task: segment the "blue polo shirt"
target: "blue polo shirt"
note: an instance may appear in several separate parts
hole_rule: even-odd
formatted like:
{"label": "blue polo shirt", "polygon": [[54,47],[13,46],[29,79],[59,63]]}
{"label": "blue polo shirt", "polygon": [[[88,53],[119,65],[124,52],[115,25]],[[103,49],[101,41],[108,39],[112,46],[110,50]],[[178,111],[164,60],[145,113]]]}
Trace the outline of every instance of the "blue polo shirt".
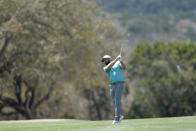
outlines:
{"label": "blue polo shirt", "polygon": [[103,67],[104,72],[107,74],[110,80],[110,83],[123,82],[124,82],[124,78],[122,70],[120,61],[117,61],[112,67],[109,71],[104,70],[106,69],[106,66]]}

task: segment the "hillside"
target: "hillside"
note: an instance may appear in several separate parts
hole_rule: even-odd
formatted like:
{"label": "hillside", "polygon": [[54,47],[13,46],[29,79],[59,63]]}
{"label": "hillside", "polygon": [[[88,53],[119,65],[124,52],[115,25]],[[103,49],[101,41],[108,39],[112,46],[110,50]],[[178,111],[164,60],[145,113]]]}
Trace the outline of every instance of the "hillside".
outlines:
{"label": "hillside", "polygon": [[196,117],[177,117],[173,118],[166,118],[146,119],[142,119],[124,120],[121,124],[117,125],[113,125],[111,124],[112,120],[102,121],[97,121],[67,120],[40,120],[20,121],[13,121],[9,122],[9,121],[0,122],[0,131],[52,131],[56,130],[61,131],[192,131],[196,129]]}
{"label": "hillside", "polygon": [[196,32],[196,1],[194,0],[147,0],[149,1],[143,0],[122,0],[124,1],[116,0],[107,1],[105,0],[98,0],[99,5],[105,10],[113,15],[120,20],[123,26],[127,29],[130,34],[128,34],[129,38],[138,42],[160,40],[162,40],[166,42],[171,41],[177,40],[178,41],[182,41],[187,40],[196,41],[196,36],[195,38]]}

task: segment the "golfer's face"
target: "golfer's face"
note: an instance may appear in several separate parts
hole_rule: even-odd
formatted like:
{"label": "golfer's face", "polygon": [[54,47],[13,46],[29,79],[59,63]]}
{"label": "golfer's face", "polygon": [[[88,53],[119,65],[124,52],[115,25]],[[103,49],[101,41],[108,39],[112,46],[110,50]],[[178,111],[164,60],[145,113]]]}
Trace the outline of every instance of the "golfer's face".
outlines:
{"label": "golfer's face", "polygon": [[110,58],[106,58],[104,61],[106,65],[110,63],[111,59]]}

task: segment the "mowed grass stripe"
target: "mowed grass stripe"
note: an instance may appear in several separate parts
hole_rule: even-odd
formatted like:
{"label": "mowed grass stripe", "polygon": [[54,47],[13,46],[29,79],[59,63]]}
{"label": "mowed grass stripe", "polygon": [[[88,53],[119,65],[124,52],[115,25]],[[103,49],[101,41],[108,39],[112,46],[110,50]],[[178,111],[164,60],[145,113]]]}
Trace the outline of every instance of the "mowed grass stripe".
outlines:
{"label": "mowed grass stripe", "polygon": [[184,117],[164,118],[143,119],[141,119],[123,120],[121,124],[116,125],[112,125],[112,121],[110,120],[100,121],[96,121],[76,120],[69,120],[49,121],[29,121],[13,122],[15,121],[9,122],[0,122],[0,131],[196,131],[196,118],[195,116],[193,117]]}

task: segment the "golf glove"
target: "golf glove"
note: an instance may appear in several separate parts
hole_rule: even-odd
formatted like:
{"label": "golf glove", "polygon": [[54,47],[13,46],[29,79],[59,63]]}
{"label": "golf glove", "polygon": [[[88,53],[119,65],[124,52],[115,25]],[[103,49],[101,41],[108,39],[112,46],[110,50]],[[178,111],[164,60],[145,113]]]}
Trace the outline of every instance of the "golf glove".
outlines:
{"label": "golf glove", "polygon": [[120,63],[122,60],[122,59],[121,55],[118,56]]}
{"label": "golf glove", "polygon": [[119,60],[120,62],[124,61],[122,59],[122,56]]}
{"label": "golf glove", "polygon": [[121,55],[119,55],[118,58],[119,61],[121,59]]}

